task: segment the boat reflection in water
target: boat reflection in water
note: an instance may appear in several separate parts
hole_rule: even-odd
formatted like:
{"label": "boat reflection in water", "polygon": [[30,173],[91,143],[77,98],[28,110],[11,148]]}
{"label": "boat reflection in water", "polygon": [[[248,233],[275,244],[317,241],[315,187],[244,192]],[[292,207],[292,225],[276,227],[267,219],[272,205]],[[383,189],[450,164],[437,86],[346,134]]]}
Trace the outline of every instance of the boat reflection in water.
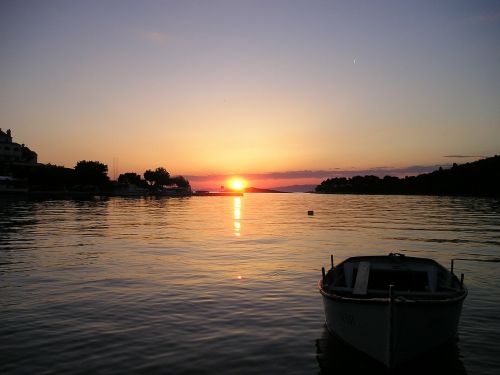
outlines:
{"label": "boat reflection in water", "polygon": [[317,361],[320,368],[320,374],[324,375],[329,374],[347,374],[368,373],[371,375],[383,374],[400,375],[416,374],[414,375],[431,374],[444,374],[467,375],[466,370],[462,362],[456,340],[450,341],[430,352],[391,369],[386,368],[382,363],[375,360],[351,346],[347,344],[334,335],[329,333],[325,326],[321,338],[316,340],[316,345]]}

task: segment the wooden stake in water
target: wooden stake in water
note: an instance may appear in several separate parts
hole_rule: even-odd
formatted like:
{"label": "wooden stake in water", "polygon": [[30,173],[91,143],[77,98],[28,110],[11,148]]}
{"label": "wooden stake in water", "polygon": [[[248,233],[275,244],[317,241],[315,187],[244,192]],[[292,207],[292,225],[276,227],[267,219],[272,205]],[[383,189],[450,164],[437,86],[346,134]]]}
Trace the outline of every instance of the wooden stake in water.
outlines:
{"label": "wooden stake in water", "polygon": [[451,270],[450,270],[453,275],[454,267],[454,259],[452,259],[451,262]]}
{"label": "wooden stake in water", "polygon": [[331,256],[331,269],[333,269],[334,268],[334,264],[333,253]]}

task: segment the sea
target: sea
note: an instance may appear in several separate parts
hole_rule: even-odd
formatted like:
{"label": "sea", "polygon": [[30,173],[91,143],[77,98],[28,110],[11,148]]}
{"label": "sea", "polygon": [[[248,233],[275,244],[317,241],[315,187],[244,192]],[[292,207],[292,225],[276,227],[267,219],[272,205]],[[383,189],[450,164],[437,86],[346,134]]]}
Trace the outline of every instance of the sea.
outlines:
{"label": "sea", "polygon": [[134,198],[100,197],[84,200],[0,199],[0,374],[350,374],[362,371],[372,374],[385,373],[384,367],[336,339],[326,331],[322,299],[317,286],[322,267],[329,267],[332,254],[336,263],[355,255],[381,255],[396,252],[410,256],[431,257],[448,268],[453,258],[455,273],[463,273],[469,293],[463,306],[458,338],[441,348],[392,372],[404,374],[498,374],[500,370],[500,200],[488,198],[432,196],[328,195],[299,193],[283,194],[254,194],[237,197]]}

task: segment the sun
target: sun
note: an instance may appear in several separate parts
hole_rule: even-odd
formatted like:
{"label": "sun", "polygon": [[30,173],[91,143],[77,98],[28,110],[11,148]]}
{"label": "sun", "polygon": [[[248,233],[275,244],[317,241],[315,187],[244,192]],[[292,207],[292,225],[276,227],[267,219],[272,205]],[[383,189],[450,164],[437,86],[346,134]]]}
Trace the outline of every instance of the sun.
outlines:
{"label": "sun", "polygon": [[230,188],[230,189],[239,191],[244,189],[247,185],[247,181],[242,178],[238,177],[233,177],[228,180],[228,184]]}

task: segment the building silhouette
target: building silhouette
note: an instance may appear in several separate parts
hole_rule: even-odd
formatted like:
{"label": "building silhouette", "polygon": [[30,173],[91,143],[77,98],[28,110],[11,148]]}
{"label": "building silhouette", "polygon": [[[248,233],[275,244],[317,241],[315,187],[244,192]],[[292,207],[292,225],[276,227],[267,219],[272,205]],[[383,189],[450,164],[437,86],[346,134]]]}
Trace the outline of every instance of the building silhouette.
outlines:
{"label": "building silhouette", "polygon": [[7,164],[37,164],[37,153],[31,150],[23,144],[19,144],[12,141],[12,136],[10,128],[5,133],[0,127],[0,163]]}

